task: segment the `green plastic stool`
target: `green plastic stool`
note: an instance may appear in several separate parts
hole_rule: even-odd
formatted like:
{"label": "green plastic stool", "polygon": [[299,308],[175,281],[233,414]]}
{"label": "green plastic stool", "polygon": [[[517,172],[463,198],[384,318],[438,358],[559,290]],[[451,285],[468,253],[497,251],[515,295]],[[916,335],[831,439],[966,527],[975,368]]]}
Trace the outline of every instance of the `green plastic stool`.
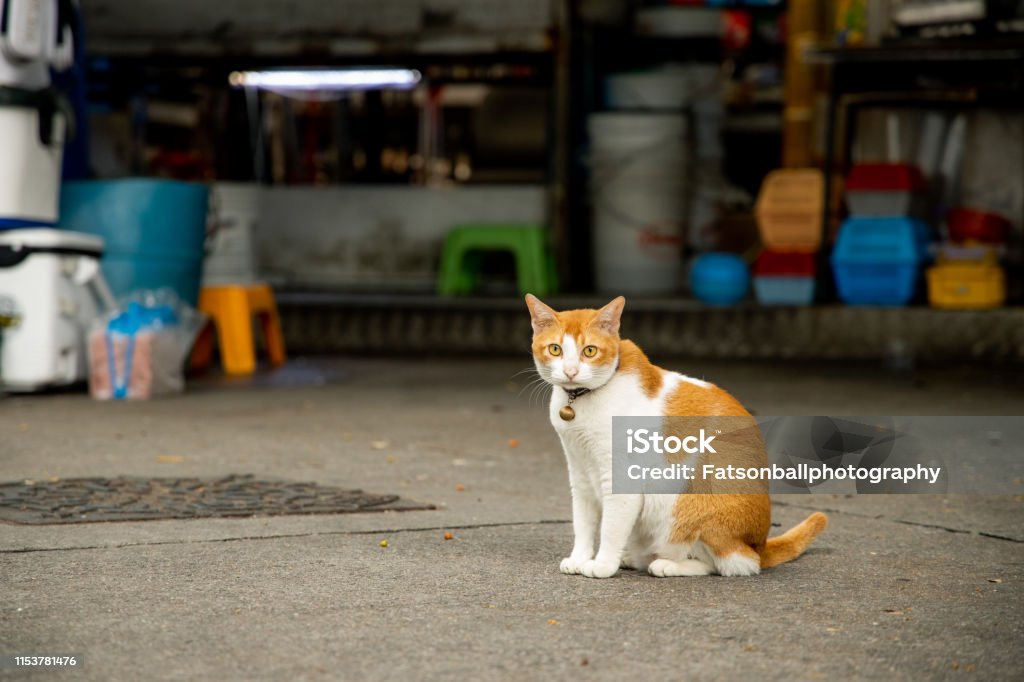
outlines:
{"label": "green plastic stool", "polygon": [[515,257],[517,284],[521,293],[532,293],[538,296],[544,296],[554,292],[556,288],[556,279],[553,259],[547,247],[545,229],[539,226],[527,225],[490,225],[457,225],[447,235],[443,247],[438,284],[439,294],[447,296],[470,294],[474,290],[479,272],[482,252],[510,252]]}

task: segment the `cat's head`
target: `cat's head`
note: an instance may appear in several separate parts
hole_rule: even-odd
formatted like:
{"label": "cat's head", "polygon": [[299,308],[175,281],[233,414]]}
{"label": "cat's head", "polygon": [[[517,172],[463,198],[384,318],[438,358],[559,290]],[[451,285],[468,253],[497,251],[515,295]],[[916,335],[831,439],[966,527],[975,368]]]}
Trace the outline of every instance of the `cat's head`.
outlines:
{"label": "cat's head", "polygon": [[620,296],[598,310],[586,309],[557,312],[532,295],[528,294],[525,299],[531,315],[533,331],[532,352],[540,377],[550,384],[569,389],[580,388],[596,389],[609,381],[617,369],[619,349],[619,327],[625,299]]}

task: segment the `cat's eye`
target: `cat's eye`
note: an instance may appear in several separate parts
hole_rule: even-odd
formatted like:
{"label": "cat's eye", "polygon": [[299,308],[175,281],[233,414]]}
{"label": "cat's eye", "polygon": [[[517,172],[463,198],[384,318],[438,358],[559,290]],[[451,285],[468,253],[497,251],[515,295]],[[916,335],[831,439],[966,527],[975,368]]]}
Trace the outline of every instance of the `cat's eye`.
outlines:
{"label": "cat's eye", "polygon": [[548,352],[553,356],[559,356],[562,352],[562,347],[558,344],[550,344],[548,347]]}
{"label": "cat's eye", "polygon": [[585,357],[590,358],[595,357],[598,351],[597,347],[592,345],[587,345],[589,346],[584,347],[582,352]]}

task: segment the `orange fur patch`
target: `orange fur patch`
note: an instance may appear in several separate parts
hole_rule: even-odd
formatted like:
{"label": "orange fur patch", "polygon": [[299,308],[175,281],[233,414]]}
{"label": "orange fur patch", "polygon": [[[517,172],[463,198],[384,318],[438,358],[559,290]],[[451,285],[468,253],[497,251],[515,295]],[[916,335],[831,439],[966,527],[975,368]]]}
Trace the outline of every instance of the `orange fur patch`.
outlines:
{"label": "orange fur patch", "polygon": [[683,381],[667,399],[665,412],[666,416],[750,416],[749,412],[745,409],[739,401],[726,391],[716,386],[702,387]]}
{"label": "orange fur patch", "polygon": [[660,392],[664,379],[664,370],[652,364],[644,353],[633,341],[623,340],[619,344],[619,356],[620,360],[619,371],[634,373],[639,377],[642,389],[648,398],[653,398]]}

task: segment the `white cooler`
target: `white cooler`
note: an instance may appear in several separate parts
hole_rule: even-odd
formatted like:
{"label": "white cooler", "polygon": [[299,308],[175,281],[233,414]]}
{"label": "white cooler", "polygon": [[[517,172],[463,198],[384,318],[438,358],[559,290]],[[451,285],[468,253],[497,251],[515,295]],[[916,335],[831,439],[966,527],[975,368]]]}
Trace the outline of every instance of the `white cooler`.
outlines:
{"label": "white cooler", "polygon": [[88,364],[86,341],[90,325],[105,309],[113,307],[114,302],[100,271],[99,260],[103,251],[103,239],[90,235],[44,228],[0,231],[0,307],[7,317],[14,317],[14,324],[3,330],[2,353],[0,360],[0,384],[9,391],[34,391],[45,387],[72,384],[86,379]]}

